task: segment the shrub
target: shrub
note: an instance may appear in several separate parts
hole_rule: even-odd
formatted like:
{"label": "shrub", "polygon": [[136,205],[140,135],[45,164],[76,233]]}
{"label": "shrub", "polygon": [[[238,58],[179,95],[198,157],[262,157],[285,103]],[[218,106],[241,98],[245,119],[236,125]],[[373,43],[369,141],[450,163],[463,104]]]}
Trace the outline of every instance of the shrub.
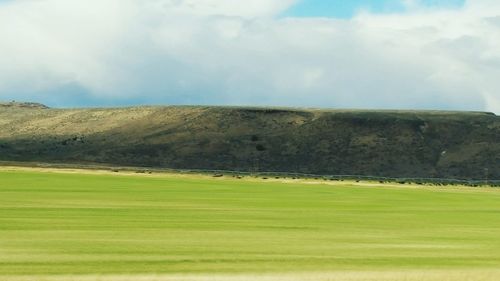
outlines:
{"label": "shrub", "polygon": [[264,146],[260,144],[259,143],[256,147],[256,150],[259,151],[265,151],[266,150],[265,146]]}

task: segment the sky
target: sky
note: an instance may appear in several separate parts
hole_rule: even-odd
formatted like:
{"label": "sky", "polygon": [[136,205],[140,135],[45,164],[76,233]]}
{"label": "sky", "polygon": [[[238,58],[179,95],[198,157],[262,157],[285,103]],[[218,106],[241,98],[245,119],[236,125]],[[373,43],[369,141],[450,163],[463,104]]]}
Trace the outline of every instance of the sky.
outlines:
{"label": "sky", "polygon": [[411,5],[419,4],[424,7],[428,8],[441,9],[460,8],[465,4],[465,0],[424,0],[417,2],[394,0],[305,0],[303,1],[298,1],[293,5],[284,13],[286,16],[299,17],[326,17],[348,19],[353,17],[358,13],[364,12],[381,13],[399,13],[407,11]]}
{"label": "sky", "polygon": [[466,110],[500,112],[500,1],[492,0],[179,0],[0,0],[0,101],[34,101],[57,107],[88,107],[157,104],[285,106],[335,108]]}

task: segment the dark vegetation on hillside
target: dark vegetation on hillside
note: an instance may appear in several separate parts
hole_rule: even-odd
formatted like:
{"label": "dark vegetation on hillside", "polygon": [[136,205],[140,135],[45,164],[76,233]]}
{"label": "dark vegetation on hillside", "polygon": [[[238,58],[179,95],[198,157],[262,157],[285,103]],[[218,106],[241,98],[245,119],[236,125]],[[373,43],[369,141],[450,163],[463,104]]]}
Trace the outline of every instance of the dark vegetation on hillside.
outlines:
{"label": "dark vegetation on hillside", "polygon": [[293,172],[332,175],[360,175],[398,177],[428,177],[474,179],[500,179],[500,117],[490,113],[474,112],[317,110],[258,108],[204,107],[142,107],[111,109],[49,109],[41,104],[0,104],[0,160],[69,163],[101,163],[125,166],[161,167],[179,169],[195,169]]}

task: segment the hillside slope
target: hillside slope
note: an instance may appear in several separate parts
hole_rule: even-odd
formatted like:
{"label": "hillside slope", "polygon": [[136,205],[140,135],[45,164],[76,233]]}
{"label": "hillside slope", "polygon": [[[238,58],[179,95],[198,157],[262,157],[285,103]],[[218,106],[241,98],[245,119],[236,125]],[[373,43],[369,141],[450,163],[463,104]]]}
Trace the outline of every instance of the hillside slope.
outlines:
{"label": "hillside slope", "polygon": [[140,107],[109,109],[51,109],[35,104],[0,104],[0,161],[30,161],[76,163],[102,163],[129,166],[147,166],[190,169],[216,169],[250,171],[269,171],[402,177],[434,177],[474,179],[500,179],[500,117],[488,113],[474,112],[364,111],[319,110],[213,107]]}

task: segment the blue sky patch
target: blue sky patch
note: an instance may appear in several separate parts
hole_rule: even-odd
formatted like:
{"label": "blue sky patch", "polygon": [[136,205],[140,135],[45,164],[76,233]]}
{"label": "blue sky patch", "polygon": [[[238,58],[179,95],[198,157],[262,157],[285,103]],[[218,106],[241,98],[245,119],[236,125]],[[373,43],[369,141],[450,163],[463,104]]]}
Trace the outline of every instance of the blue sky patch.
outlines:
{"label": "blue sky patch", "polygon": [[[297,4],[287,11],[285,12],[284,16],[299,17],[323,17],[346,18],[350,18],[360,11],[369,11],[375,13],[391,13],[404,12],[406,8],[403,0],[300,0]],[[421,0],[417,2],[427,7],[440,8],[458,8],[464,5],[465,0]]]}

